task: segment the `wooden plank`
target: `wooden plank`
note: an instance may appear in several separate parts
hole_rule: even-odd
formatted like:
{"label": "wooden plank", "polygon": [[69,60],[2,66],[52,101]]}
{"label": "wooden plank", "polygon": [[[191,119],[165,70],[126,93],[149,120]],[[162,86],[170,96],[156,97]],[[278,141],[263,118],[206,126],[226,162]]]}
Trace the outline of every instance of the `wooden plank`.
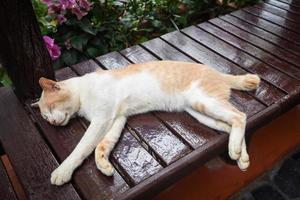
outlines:
{"label": "wooden plank", "polygon": [[84,74],[93,72],[97,70],[101,69],[97,63],[95,61],[91,60],[86,60],[88,61],[84,61],[80,63],[76,64],[72,66],[69,66],[79,75],[84,75]]}
{"label": "wooden plank", "polygon": [[[252,97],[243,92],[233,91],[231,97],[231,102],[240,110],[245,112],[249,115],[247,116],[252,116],[257,111],[258,113],[259,109],[258,111],[259,108],[263,109],[265,107],[260,103],[258,102]],[[155,39],[157,40],[152,40],[144,43],[143,45],[151,51],[155,52],[158,56],[163,55],[167,57],[171,55],[164,55],[164,51],[160,51],[161,47],[163,48],[161,49],[166,48],[163,46],[168,46],[168,50],[169,48],[171,50],[167,53],[173,52],[173,55],[170,56],[178,58],[186,56],[177,50],[160,39]],[[257,110],[253,110],[253,106],[257,106]],[[251,102],[252,103],[254,104],[252,106]],[[243,106],[246,105],[248,106]]]}
{"label": "wooden plank", "polygon": [[166,123],[168,127],[179,134],[185,141],[195,149],[200,148],[211,141],[221,137],[220,135],[216,133],[217,132],[200,123],[186,112],[181,113],[175,112],[170,113],[168,112],[156,112],[155,115]]}
{"label": "wooden plank", "polygon": [[147,143],[150,149],[155,152],[162,161],[167,165],[172,163],[188,154],[192,150],[187,146],[162,123],[156,118],[151,114],[143,114],[141,115],[137,115],[131,118],[129,118],[128,123],[133,130],[138,133],[140,138]]}
{"label": "wooden plank", "polygon": [[118,53],[114,52],[113,52],[106,54],[102,56],[96,58],[96,59],[104,68],[109,69],[116,69],[124,67],[130,64],[130,62],[123,57]]}
{"label": "wooden plank", "polygon": [[73,76],[76,76],[76,74],[79,74],[77,75],[82,76],[88,73],[94,72],[98,70],[103,70],[95,61],[91,60],[87,60],[87,61],[82,62],[72,66],[70,67],[74,70],[75,74],[74,72]]}
{"label": "wooden plank", "polygon": [[182,31],[197,41],[217,52],[221,54],[231,60],[237,64],[241,67],[259,75],[263,78],[277,87],[286,91],[289,92],[293,91],[299,84],[298,80],[293,79],[277,70],[274,69],[249,55],[226,43],[216,38],[202,30],[195,27],[188,27]]}
{"label": "wooden plank", "polygon": [[[155,115],[159,118],[174,132],[178,133],[180,137],[184,139],[187,143],[195,149],[198,148],[216,137],[219,137],[217,133],[211,129],[207,127],[202,125],[197,121],[186,113],[185,112],[181,113],[171,112],[173,113],[165,112],[155,112]],[[141,63],[149,61],[158,60],[153,55],[141,47],[139,46],[134,46],[121,51],[122,54],[128,58],[131,62],[136,63]],[[165,51],[168,55],[172,55],[167,52],[173,51],[173,48],[168,48],[169,47],[164,45],[167,43],[161,43],[161,48],[166,48],[170,51]],[[183,55],[178,54],[178,58],[183,58]],[[172,57],[176,59],[173,53]],[[189,61],[188,59],[184,61]]]}
{"label": "wooden plank", "polygon": [[[112,177],[108,177],[104,175],[97,169],[95,164],[94,157],[90,155],[84,162],[75,172],[72,179],[77,188],[78,188],[85,199],[95,199],[100,198],[107,199],[111,199],[128,189],[129,187],[127,184],[117,171]],[[35,109],[28,108],[32,112],[33,116],[41,130],[43,130],[44,136],[52,147],[61,162],[69,155],[78,143],[82,136],[85,131],[85,129],[82,125],[79,119],[72,119],[67,126],[61,127],[52,126],[41,117],[39,111]],[[74,77],[74,72],[69,68],[64,68],[56,72],[56,78],[59,80]],[[98,188],[102,188],[101,190]]]}
{"label": "wooden plank", "polygon": [[300,24],[292,22],[288,20],[261,9],[256,7],[247,7],[249,8],[244,8],[243,10],[258,17],[262,18],[273,23],[285,28],[299,34],[300,32]]}
{"label": "wooden plank", "polygon": [[58,164],[50,149],[45,142],[25,111],[24,108],[13,93],[12,89],[4,87],[0,89],[0,124],[1,130],[0,139],[5,151],[8,156],[17,175],[24,189],[26,196],[30,199],[80,199],[72,184],[67,184],[58,188],[50,184],[50,174],[58,165]]}
{"label": "wooden plank", "polygon": [[147,51],[140,46],[138,45],[136,45],[129,48],[127,48],[119,52],[132,62],[135,63],[141,63],[145,62],[158,60],[155,56],[149,53],[147,53]]}
{"label": "wooden plank", "polygon": [[[163,168],[142,146],[129,132],[127,129],[123,129],[122,136],[117,145],[112,152],[110,157],[114,167],[118,169],[124,179],[131,185],[135,185],[152,175],[156,173]],[[101,70],[98,64],[91,60],[89,60],[71,67],[75,69],[77,74],[82,75],[97,70]],[[85,125],[88,126],[88,122],[84,121]],[[77,76],[74,73],[73,76]]]}
{"label": "wooden plank", "polygon": [[171,185],[182,177],[190,173],[204,163],[213,157],[217,156],[220,152],[224,151],[227,145],[228,140],[227,139],[228,137],[224,134],[214,140],[212,140],[199,148],[198,148],[189,154],[175,162],[153,176],[150,177],[136,186],[130,189],[116,199],[122,200],[143,199],[150,199],[154,197],[157,193]]}
{"label": "wooden plank", "polygon": [[[241,68],[237,65],[205,47],[182,34],[178,32],[167,34],[161,37],[163,38],[171,43],[176,47],[180,49],[195,59],[199,62],[206,64],[224,73],[239,74],[243,74],[247,72]],[[249,93],[259,99],[267,105],[270,105],[285,95],[282,91],[278,89],[264,80],[263,79],[258,88],[255,92]],[[161,53],[160,56],[165,57]],[[161,41],[162,44],[165,41]]]}
{"label": "wooden plank", "polygon": [[259,18],[249,13],[242,11],[244,10],[240,10],[238,11],[237,11],[230,13],[232,15],[251,24],[252,26],[257,27],[258,27],[267,31],[270,33],[282,38],[283,39],[297,44],[300,45],[300,38],[298,34],[279,26],[275,24],[261,18]]}
{"label": "wooden plank", "polygon": [[189,62],[195,62],[193,59],[182,53],[170,45],[159,38],[158,38],[151,40],[144,43],[141,45],[143,46],[150,51],[156,55],[161,59],[166,60],[173,60]]}
{"label": "wooden plank", "polygon": [[5,200],[17,200],[17,197],[15,193],[9,180],[9,178],[6,172],[5,168],[0,159],[0,192],[0,199]]}
{"label": "wooden plank", "polygon": [[261,4],[255,5],[255,6],[259,8],[267,11],[271,13],[275,14],[291,21],[296,22],[296,23],[300,21],[300,15],[297,15],[293,13],[287,11],[281,8],[279,8],[270,4],[262,3]]}
{"label": "wooden plank", "polygon": [[286,74],[299,80],[300,78],[300,60],[299,56],[297,56],[286,51],[253,35],[247,33],[222,20],[215,18],[214,20],[210,20],[211,24],[206,22],[197,26],[204,30],[243,51],[244,51],[276,69]]}
{"label": "wooden plank", "polygon": [[300,2],[296,0],[277,0],[279,1],[287,4],[291,6],[300,7]]}
{"label": "wooden plank", "polygon": [[118,144],[113,151],[112,154],[113,163],[118,166],[120,171],[126,175],[123,177],[128,177],[133,185],[136,185],[160,171],[163,167],[156,161],[154,157],[149,154],[132,135],[127,129],[124,129],[122,135]]}
{"label": "wooden plank", "polygon": [[276,6],[276,7],[284,9],[292,13],[294,13],[298,15],[300,15],[300,8],[299,6],[295,6],[280,2],[281,1],[271,0],[265,0],[265,3],[267,3],[271,5]]}
{"label": "wooden plank", "polygon": [[230,23],[238,28],[243,30],[258,37],[267,41],[289,52],[290,53],[300,56],[300,46],[294,43],[287,40],[281,38],[262,29],[258,27],[254,26],[247,22],[235,17],[231,15],[225,15],[220,17],[220,19],[221,19],[229,23]]}
{"label": "wooden plank", "polygon": [[[128,118],[128,124],[130,128],[136,132],[138,137],[144,142],[148,145],[149,149],[155,153],[160,160],[162,160],[165,165],[168,165],[173,162],[187,154],[191,151],[190,147],[185,144],[175,135],[163,124],[155,117],[150,113],[139,115]],[[113,69],[125,67],[131,63],[124,58],[121,54],[116,52],[113,52],[109,54],[110,58],[106,55],[102,56],[96,58],[103,66],[109,69]]]}
{"label": "wooden plank", "polygon": [[77,76],[75,72],[69,67],[64,67],[66,68],[63,68],[59,70],[55,71],[55,77],[57,81],[61,81],[67,79],[72,78]]}

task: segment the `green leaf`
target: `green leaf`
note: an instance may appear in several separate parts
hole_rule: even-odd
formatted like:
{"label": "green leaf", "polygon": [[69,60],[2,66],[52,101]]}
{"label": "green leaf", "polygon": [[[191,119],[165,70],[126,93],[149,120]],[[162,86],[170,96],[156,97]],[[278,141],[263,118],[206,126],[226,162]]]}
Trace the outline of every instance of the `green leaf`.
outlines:
{"label": "green leaf", "polygon": [[78,22],[79,27],[84,31],[87,33],[94,35],[98,34],[97,33],[97,30],[92,27],[91,23],[88,19],[84,18],[82,20]]}
{"label": "green leaf", "polygon": [[66,63],[68,65],[72,65],[76,63],[77,61],[77,53],[76,51],[71,49],[72,50],[64,51],[64,53],[63,51],[62,58],[65,64]]}
{"label": "green leaf", "polygon": [[60,56],[57,60],[53,61],[53,66],[54,70],[60,69],[60,68],[64,67],[64,62],[62,56]]}
{"label": "green leaf", "polygon": [[85,34],[79,34],[81,35],[76,35],[74,36],[70,39],[72,46],[73,47],[78,50],[82,52],[84,47],[85,47],[89,39],[89,36]]}
{"label": "green leaf", "polygon": [[88,47],[86,51],[89,56],[91,57],[95,57],[100,55],[101,54],[101,50],[94,47]]}
{"label": "green leaf", "polygon": [[78,21],[75,17],[73,18],[69,18],[65,23],[66,25],[71,26],[78,25],[79,22]]}
{"label": "green leaf", "polygon": [[157,28],[161,27],[162,26],[162,22],[158,20],[154,20],[153,22],[152,20],[152,25]]}
{"label": "green leaf", "polygon": [[143,35],[140,39],[139,37],[138,43],[142,43],[148,41],[148,38],[144,36]]}
{"label": "green leaf", "polygon": [[94,46],[100,47],[104,46],[103,41],[97,37],[93,37],[90,41],[89,39],[89,44],[92,44]]}

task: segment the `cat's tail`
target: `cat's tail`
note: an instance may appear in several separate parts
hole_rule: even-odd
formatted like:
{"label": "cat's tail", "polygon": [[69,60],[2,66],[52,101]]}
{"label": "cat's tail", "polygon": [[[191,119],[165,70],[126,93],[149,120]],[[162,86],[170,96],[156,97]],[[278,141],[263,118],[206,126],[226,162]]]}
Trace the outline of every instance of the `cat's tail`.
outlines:
{"label": "cat's tail", "polygon": [[229,85],[232,89],[243,90],[250,91],[248,90],[253,90],[257,88],[260,82],[260,80],[259,76],[253,74],[237,75],[233,75],[225,74],[222,76],[226,79],[225,80]]}

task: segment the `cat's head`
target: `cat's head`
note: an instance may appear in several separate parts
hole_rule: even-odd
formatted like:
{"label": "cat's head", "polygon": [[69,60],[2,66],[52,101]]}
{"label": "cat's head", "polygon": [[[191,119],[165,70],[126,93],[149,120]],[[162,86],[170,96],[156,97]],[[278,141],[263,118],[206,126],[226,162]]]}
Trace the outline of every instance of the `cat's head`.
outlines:
{"label": "cat's head", "polygon": [[44,78],[40,78],[39,83],[43,91],[41,97],[39,101],[30,105],[33,107],[39,107],[42,117],[50,123],[50,124],[58,126],[62,126],[66,125],[72,116],[78,111],[79,107],[79,101],[72,93],[68,85],[64,82],[58,82],[48,79]]}

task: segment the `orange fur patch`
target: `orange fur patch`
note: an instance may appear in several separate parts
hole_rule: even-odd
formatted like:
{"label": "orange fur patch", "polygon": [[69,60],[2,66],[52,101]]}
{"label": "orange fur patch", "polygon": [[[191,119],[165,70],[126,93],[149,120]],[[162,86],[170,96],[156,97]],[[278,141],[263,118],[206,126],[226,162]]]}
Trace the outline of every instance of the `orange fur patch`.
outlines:
{"label": "orange fur patch", "polygon": [[230,88],[222,74],[211,68],[207,66],[202,64],[192,63],[173,61],[154,61],[141,64],[133,64],[121,69],[112,70],[108,71],[115,77],[119,79],[144,71],[147,71],[154,75],[158,80],[160,84],[163,91],[170,93],[186,90],[192,83],[198,81],[200,88],[207,92],[207,94],[213,97],[224,100],[228,100],[230,93]]}
{"label": "orange fur patch", "polygon": [[44,90],[43,98],[39,101],[39,105],[41,109],[49,108],[52,104],[57,103],[61,103],[67,101],[71,98],[71,95],[69,91],[66,91],[62,89],[59,91],[50,91]]}
{"label": "orange fur patch", "polygon": [[104,158],[106,149],[107,149],[107,147],[111,142],[106,140],[102,140],[98,145],[96,149],[96,153],[98,157],[103,158]]}
{"label": "orange fur patch", "polygon": [[118,79],[119,79],[129,76],[133,74],[135,74],[139,72],[141,72],[142,68],[141,69],[141,65],[137,64],[132,64],[134,65],[128,65],[128,66],[124,68],[111,70],[109,71],[112,75],[114,77]]}
{"label": "orange fur patch", "polygon": [[205,115],[205,106],[203,104],[197,103],[193,105],[192,104],[192,108],[196,110],[201,113],[204,113]]}

